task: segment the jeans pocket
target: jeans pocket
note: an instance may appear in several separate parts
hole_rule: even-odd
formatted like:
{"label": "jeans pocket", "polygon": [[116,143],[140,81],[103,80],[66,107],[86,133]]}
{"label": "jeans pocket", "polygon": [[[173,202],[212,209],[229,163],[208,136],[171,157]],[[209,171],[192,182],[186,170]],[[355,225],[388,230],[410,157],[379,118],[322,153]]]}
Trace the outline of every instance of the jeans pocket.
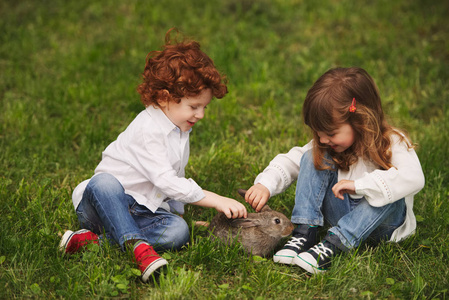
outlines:
{"label": "jeans pocket", "polygon": [[147,215],[149,214],[153,214],[146,206],[138,204],[137,202],[134,202],[129,209],[129,211],[132,215],[141,216]]}

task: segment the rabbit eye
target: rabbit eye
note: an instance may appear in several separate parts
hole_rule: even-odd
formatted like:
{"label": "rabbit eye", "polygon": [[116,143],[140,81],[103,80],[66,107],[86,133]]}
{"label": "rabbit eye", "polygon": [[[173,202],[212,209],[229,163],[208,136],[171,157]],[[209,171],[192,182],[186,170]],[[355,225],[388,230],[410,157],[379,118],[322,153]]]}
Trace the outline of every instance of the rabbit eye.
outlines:
{"label": "rabbit eye", "polygon": [[275,221],[276,224],[280,224],[281,222],[282,221],[278,218],[276,218]]}

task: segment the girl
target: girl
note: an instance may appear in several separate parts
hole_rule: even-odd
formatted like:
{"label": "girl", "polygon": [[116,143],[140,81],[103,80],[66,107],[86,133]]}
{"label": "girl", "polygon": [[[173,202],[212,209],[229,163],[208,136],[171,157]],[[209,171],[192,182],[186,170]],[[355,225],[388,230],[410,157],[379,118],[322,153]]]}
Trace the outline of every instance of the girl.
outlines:
{"label": "girl", "polygon": [[[416,221],[413,211],[413,196],[424,187],[424,177],[419,160],[409,139],[400,131],[392,127],[385,119],[377,86],[367,72],[360,68],[336,68],[328,71],[315,82],[308,92],[303,107],[303,115],[305,122],[313,131],[313,140],[302,147],[295,147],[286,154],[278,154],[263,172],[256,177],[254,186],[249,189],[244,199],[259,211],[266,203],[270,197],[283,191],[297,178],[295,201],[291,221],[297,225],[291,238],[282,249],[273,256],[275,262],[286,264],[296,264],[311,273],[321,272],[329,268],[332,257],[341,252],[355,248],[362,242],[369,239],[377,243],[382,240],[399,241],[412,234],[416,227]],[[324,220],[331,225],[323,241],[317,244],[317,228],[324,225]]]}
{"label": "girl", "polygon": [[154,271],[167,264],[167,261],[158,255],[155,250],[178,249],[189,242],[189,229],[185,221],[173,211],[182,214],[184,202],[205,207],[212,207],[230,218],[247,217],[246,207],[234,199],[226,198],[202,189],[192,180],[184,177],[189,155],[189,135],[195,123],[201,120],[212,97],[221,98],[227,93],[224,77],[220,75],[210,58],[200,50],[200,45],[195,41],[171,44],[170,31],[166,34],[166,43],[162,51],[154,51],[149,54],[143,75],[143,83],[137,88],[145,108],[104,152],[92,178],[79,184],[73,192],[73,202],[82,230],[74,232],[68,231],[64,234],[60,243],[60,250],[70,254],[82,250],[87,243],[96,243],[105,239],[119,244],[123,250],[128,246],[132,248],[137,263],[142,273],[142,279],[145,283]]}

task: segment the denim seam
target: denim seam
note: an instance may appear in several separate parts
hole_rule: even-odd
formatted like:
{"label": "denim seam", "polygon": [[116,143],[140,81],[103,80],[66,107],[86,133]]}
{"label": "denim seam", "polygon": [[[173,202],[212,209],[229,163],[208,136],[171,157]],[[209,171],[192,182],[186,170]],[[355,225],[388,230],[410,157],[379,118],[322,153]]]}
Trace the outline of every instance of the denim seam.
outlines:
{"label": "denim seam", "polygon": [[152,222],[151,226],[148,226],[140,228],[143,232],[144,231],[148,229],[152,229],[158,227],[162,225],[168,225],[167,218],[159,216],[152,217],[148,217],[144,215],[136,215],[142,217],[149,219],[155,220],[156,218],[156,221]]}
{"label": "denim seam", "polygon": [[125,234],[119,239],[119,243],[121,246],[123,248],[126,242],[126,241],[131,240],[142,240],[148,243],[148,242],[144,236],[140,234]]}
{"label": "denim seam", "polygon": [[[128,239],[124,237],[128,236],[142,237],[144,238],[138,238],[141,239],[146,240],[141,233],[136,233],[132,234],[128,233],[126,233],[121,236],[122,237],[117,236],[118,240],[119,243],[122,248],[124,247],[124,244]],[[108,220],[109,225],[110,223],[111,229],[111,235],[118,235],[118,234],[115,227],[109,218],[109,216],[107,215],[103,216],[106,217]],[[96,195],[94,190],[89,191],[89,190],[86,189],[86,192],[91,194],[96,199],[98,199]],[[102,201],[95,201],[97,206],[99,206],[103,209],[101,210],[105,210],[101,202]]]}
{"label": "denim seam", "polygon": [[321,205],[317,205],[318,209],[319,210],[315,210],[315,214],[319,216],[318,218],[311,220],[313,219],[297,218],[293,218],[291,219],[292,223],[297,224],[303,224],[319,226],[323,226],[324,224],[324,216],[321,210],[326,193],[329,181],[329,178],[331,174],[329,170],[326,173],[327,180],[321,180],[321,184],[320,189],[316,196],[314,197],[314,201],[316,202],[320,202]]}

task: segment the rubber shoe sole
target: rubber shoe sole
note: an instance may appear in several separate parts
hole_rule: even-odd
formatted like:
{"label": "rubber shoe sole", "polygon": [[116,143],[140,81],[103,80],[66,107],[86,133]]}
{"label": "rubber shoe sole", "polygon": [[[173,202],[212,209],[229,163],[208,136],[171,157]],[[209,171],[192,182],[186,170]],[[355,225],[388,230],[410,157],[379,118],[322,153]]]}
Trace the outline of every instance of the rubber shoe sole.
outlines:
{"label": "rubber shoe sole", "polygon": [[280,250],[274,254],[273,259],[273,260],[276,263],[287,264],[295,264],[294,261],[294,260],[297,255],[298,254],[294,251],[289,249],[282,249]]}
{"label": "rubber shoe sole", "polygon": [[317,260],[311,254],[307,252],[303,252],[296,256],[294,260],[294,263],[303,269],[310,273],[315,274],[326,272],[326,270],[320,269],[317,265]]}
{"label": "rubber shoe sole", "polygon": [[71,238],[74,233],[73,231],[69,230],[65,232],[60,242],[59,246],[59,250],[63,252],[65,252],[67,245],[69,242]]}
{"label": "rubber shoe sole", "polygon": [[141,278],[143,282],[147,283],[150,277],[154,272],[159,273],[160,269],[161,268],[168,264],[168,263],[164,258],[160,258],[156,260],[149,265],[147,267],[143,273]]}

